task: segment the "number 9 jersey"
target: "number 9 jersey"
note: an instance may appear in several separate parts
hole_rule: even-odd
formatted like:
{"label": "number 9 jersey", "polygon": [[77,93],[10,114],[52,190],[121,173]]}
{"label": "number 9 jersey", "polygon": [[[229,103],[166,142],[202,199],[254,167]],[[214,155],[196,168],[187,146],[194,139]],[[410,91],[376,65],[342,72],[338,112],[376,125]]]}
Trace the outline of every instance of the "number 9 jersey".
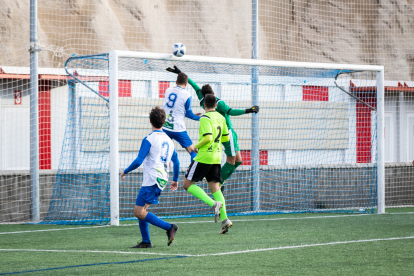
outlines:
{"label": "number 9 jersey", "polygon": [[[191,112],[191,94],[186,90],[178,86],[176,87],[171,87],[166,90],[164,102],[162,107],[166,114],[166,120],[163,128],[169,131],[174,132],[182,132],[187,130],[185,125],[184,118],[186,116],[194,120],[199,118]],[[191,118],[193,116],[197,117],[198,118]]]}

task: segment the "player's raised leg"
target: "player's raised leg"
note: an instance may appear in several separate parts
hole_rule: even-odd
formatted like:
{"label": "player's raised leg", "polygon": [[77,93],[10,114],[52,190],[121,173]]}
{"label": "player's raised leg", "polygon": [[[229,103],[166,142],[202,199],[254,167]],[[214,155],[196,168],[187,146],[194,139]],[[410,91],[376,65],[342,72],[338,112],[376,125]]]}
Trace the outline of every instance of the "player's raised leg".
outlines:
{"label": "player's raised leg", "polygon": [[[188,174],[187,174],[185,179],[184,180],[184,189],[188,192],[202,201],[208,205],[213,209],[215,216],[215,222],[217,222],[220,217],[220,212],[222,208],[223,204],[219,201],[215,201],[209,197],[203,189],[196,185],[195,186],[195,182],[188,179]],[[200,169],[200,164],[198,163],[193,161],[189,168],[189,172],[190,172],[192,167],[195,168],[198,164]]]}
{"label": "player's raised leg", "polygon": [[237,167],[241,165],[242,163],[242,159],[239,148],[238,141],[237,133],[231,128],[229,128],[229,141],[224,143],[223,144],[225,150],[224,150],[227,157],[226,162],[223,166],[222,169],[222,182],[220,182],[221,190],[223,193],[224,189],[224,182],[233,174]]}
{"label": "player's raised leg", "polygon": [[182,148],[185,148],[188,153],[189,153],[191,157],[191,162],[195,158],[197,154],[196,154],[194,145],[191,140],[187,132],[187,131],[178,132],[174,132],[167,130],[164,126],[163,130],[171,139],[175,140],[180,144]]}
{"label": "player's raised leg", "polygon": [[187,151],[190,155],[191,157],[191,161],[193,161],[197,154],[196,153],[194,145],[192,144],[191,146],[187,147],[185,147]]}

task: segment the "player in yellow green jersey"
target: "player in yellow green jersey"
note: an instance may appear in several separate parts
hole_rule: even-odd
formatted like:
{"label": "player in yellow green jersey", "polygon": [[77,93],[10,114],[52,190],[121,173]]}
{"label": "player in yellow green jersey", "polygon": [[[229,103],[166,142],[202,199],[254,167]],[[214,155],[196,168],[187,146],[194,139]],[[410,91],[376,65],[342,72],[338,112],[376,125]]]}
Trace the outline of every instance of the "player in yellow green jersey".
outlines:
{"label": "player in yellow green jersey", "polygon": [[[220,182],[221,189],[223,192],[224,188],[222,185],[242,163],[242,159],[237,139],[237,134],[234,130],[229,116],[239,116],[244,114],[253,113],[259,113],[259,106],[253,106],[252,108],[244,109],[235,109],[231,108],[223,101],[216,97],[217,104],[216,111],[220,113],[225,119],[228,128],[230,133],[228,142],[223,143],[227,157],[226,162],[221,169],[222,178],[222,182]],[[200,106],[203,107],[205,95],[214,93],[210,85],[204,85],[201,89],[195,82],[188,78],[188,82],[194,89],[200,101]],[[167,68],[166,70],[177,74],[182,73],[175,65],[174,68]]]}
{"label": "player in yellow green jersey", "polygon": [[[204,108],[207,113],[200,117],[199,134],[199,141],[194,147],[198,150],[197,155],[191,163],[185,176],[184,185],[184,189],[210,206],[214,209],[216,223],[221,218],[222,224],[219,234],[225,234],[232,225],[232,223],[227,217],[224,198],[219,185],[221,181],[221,157],[222,151],[221,144],[228,141],[229,133],[224,117],[215,110],[217,105],[215,95],[206,95],[204,102]],[[195,185],[195,182],[201,181],[205,176],[210,190],[215,200],[211,199],[202,188]]]}

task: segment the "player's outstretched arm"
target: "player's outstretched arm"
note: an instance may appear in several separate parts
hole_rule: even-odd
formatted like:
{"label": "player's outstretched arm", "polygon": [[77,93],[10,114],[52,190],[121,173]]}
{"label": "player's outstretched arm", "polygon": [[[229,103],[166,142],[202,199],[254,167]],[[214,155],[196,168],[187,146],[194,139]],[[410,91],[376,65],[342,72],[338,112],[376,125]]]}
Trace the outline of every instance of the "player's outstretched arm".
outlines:
{"label": "player's outstretched arm", "polygon": [[233,116],[239,116],[245,114],[245,110],[243,109],[234,109],[229,107],[224,101],[220,100],[217,104],[216,110],[221,113],[223,114],[227,114]]}
{"label": "player's outstretched arm", "polygon": [[191,95],[187,100],[185,104],[185,108],[186,112],[185,113],[185,117],[189,118],[193,120],[198,121],[200,120],[200,117],[194,114],[191,108],[191,103],[192,99]]}
{"label": "player's outstretched arm", "polygon": [[224,101],[219,101],[221,102],[218,102],[216,110],[222,113],[229,114],[227,115],[234,116],[238,116],[251,113],[258,113],[259,111],[259,106],[253,106],[252,108],[246,109],[234,109],[229,107]]}
{"label": "player's outstretched arm", "polygon": [[178,67],[174,65],[173,68],[169,67],[165,69],[169,72],[171,72],[177,74],[181,73],[181,71]]}
{"label": "player's outstretched arm", "polygon": [[245,109],[245,114],[252,113],[258,113],[259,111],[259,106],[254,106],[248,109]]}
{"label": "player's outstretched arm", "polygon": [[201,89],[192,79],[188,78],[188,83],[192,86],[195,91],[197,96],[200,101],[203,99],[203,96],[201,92]]}
{"label": "player's outstretched arm", "polygon": [[178,179],[179,175],[180,163],[179,161],[177,152],[174,149],[174,152],[172,156],[173,168],[173,181],[171,182],[170,189],[173,191],[177,190],[178,186]]}
{"label": "player's outstretched arm", "polygon": [[126,173],[127,175],[130,171],[134,170],[140,166],[143,162],[149,151],[151,147],[151,145],[147,139],[145,138],[144,138],[141,144],[141,147],[138,156],[130,165],[130,166],[121,173],[121,179],[124,180],[125,180]]}

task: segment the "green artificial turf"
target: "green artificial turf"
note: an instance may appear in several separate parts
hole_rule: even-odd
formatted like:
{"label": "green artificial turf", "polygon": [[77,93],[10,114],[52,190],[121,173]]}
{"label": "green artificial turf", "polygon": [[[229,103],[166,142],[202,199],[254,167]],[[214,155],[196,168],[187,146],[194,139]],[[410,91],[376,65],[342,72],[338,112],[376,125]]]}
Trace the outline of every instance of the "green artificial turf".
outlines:
{"label": "green artificial turf", "polygon": [[[122,222],[120,227],[97,227],[42,225],[0,225],[0,233],[75,228],[66,230],[0,234],[0,249],[18,249],[59,250],[59,252],[37,251],[8,251],[0,250],[0,273],[7,273],[56,268],[60,269],[21,273],[27,275],[207,275],[410,275],[414,269],[414,208],[387,209],[387,214],[379,215],[313,214],[286,214],[282,215],[229,217],[233,222],[233,226],[227,235],[219,235],[220,224],[211,222],[212,218],[174,219],[167,220],[176,223],[180,226],[174,243],[168,248],[165,231],[150,226],[151,240],[155,247],[151,249],[135,249],[129,248],[140,240],[139,229],[135,221]],[[405,239],[374,241],[365,241],[373,239],[387,239],[409,237]],[[139,254],[140,252],[153,254]],[[189,256],[183,258],[176,256]]]}

